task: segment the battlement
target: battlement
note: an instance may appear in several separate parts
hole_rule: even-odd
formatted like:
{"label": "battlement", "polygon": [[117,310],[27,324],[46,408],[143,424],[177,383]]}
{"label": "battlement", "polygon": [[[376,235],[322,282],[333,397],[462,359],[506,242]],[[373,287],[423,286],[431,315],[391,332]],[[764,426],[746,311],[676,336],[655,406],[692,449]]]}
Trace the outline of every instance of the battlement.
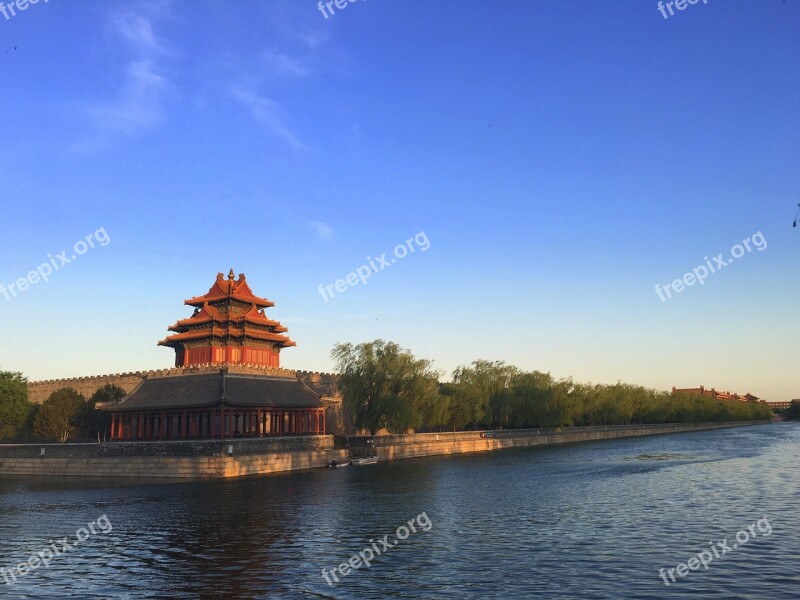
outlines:
{"label": "battlement", "polygon": [[264,365],[253,365],[237,363],[211,363],[205,364],[145,371],[34,381],[28,383],[29,401],[39,404],[43,403],[52,393],[61,388],[71,387],[88,399],[100,387],[111,384],[119,387],[129,394],[144,378],[156,378],[173,377],[192,374],[214,373],[224,369],[231,374],[250,374],[267,375],[275,377],[298,378],[320,396],[331,398],[338,397],[335,374],[311,371],[298,371]]}
{"label": "battlement", "polygon": [[90,382],[104,380],[109,378],[138,377],[142,378],[147,375],[148,372],[144,371],[139,371],[137,372],[132,372],[113,374],[84,376],[69,378],[53,379],[34,381],[29,382],[27,386],[40,386],[65,382]]}
{"label": "battlement", "polygon": [[297,377],[294,371],[277,367],[272,367],[264,365],[253,365],[237,363],[207,363],[202,364],[151,371],[145,374],[147,378],[159,378],[181,376],[195,374],[212,373],[216,373],[224,370],[229,373],[242,374],[249,374],[268,375],[278,377],[293,378]]}

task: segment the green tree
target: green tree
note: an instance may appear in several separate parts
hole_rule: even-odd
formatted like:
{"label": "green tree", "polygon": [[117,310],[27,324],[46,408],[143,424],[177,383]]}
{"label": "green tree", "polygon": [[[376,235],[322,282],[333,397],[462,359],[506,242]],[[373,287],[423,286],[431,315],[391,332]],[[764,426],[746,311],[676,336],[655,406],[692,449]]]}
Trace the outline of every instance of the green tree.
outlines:
{"label": "green tree", "polygon": [[34,409],[34,405],[28,401],[27,386],[27,379],[20,373],[16,372],[0,371],[0,440],[7,440],[18,439],[24,435],[29,417]]}
{"label": "green tree", "polygon": [[469,366],[460,366],[453,372],[453,384],[454,392],[452,406],[454,410],[454,425],[458,427],[507,426],[510,420],[510,412],[514,404],[514,399],[509,389],[512,380],[518,373],[516,367],[510,366],[501,361],[492,362],[484,360],[476,360]]}
{"label": "green tree", "polygon": [[107,411],[95,409],[98,403],[116,403],[128,394],[124,390],[115,384],[107,384],[97,389],[94,393],[84,405],[79,416],[79,424],[81,431],[83,437],[87,439],[97,439],[98,442],[105,439],[111,425],[111,414]]}
{"label": "green tree", "polygon": [[57,441],[63,443],[80,433],[81,417],[85,410],[85,398],[72,388],[62,388],[52,393],[48,399],[42,404],[33,421],[33,435],[44,441]]}
{"label": "green tree", "polygon": [[331,353],[336,365],[338,386],[342,395],[345,413],[356,427],[369,430],[373,436],[382,426],[392,431],[402,431],[420,426],[424,415],[432,416],[435,411],[438,392],[438,373],[433,370],[430,361],[416,358],[407,350],[400,348],[397,344],[378,339],[372,342],[363,343],[355,346],[351,344],[337,344]]}
{"label": "green tree", "polygon": [[793,420],[800,420],[800,400],[793,400],[788,408],[783,410],[783,415],[786,419]]}

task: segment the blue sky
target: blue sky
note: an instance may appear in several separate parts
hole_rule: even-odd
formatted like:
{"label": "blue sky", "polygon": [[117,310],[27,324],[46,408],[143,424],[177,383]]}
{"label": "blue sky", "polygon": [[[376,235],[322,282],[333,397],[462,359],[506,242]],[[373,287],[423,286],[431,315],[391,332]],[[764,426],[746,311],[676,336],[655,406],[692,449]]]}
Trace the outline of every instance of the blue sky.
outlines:
{"label": "blue sky", "polygon": [[[32,380],[170,367],[173,351],[155,346],[170,324],[192,313],[182,300],[208,291],[218,271],[244,272],[255,291],[277,303],[269,314],[287,325],[298,346],[281,354],[289,368],[328,371],[333,343],[388,338],[435,362],[447,378],[454,367],[482,357],[593,382],[623,381],[661,388],[704,385],[781,400],[800,397],[798,373],[800,229],[790,228],[800,196],[800,3],[794,0],[707,0],[664,19],[652,0],[498,2],[358,0],[325,19],[312,1],[132,3],[44,0],[0,22],[0,127],[3,149],[0,165],[0,282],[7,286],[101,227],[111,238],[16,296],[0,297],[5,318],[0,368],[23,371]],[[759,231],[768,243],[663,303],[655,291]],[[411,254],[326,302],[318,290],[423,231],[431,247]]]}

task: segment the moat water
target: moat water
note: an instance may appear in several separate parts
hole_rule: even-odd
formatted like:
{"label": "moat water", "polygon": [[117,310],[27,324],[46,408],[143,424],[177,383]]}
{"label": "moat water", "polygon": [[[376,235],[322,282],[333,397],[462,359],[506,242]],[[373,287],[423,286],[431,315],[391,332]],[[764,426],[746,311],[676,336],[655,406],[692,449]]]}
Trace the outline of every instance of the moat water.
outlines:
{"label": "moat water", "polygon": [[[144,483],[6,478],[0,480],[0,565],[11,584],[0,578],[0,598],[165,598],[635,598],[800,598],[800,424],[775,424],[736,429],[396,462],[209,483]],[[382,551],[365,567],[331,576],[330,570],[367,549]],[[39,552],[47,560],[47,548],[55,557],[27,574],[9,570]],[[704,551],[713,558],[681,577],[675,567]],[[674,584],[667,573],[666,585],[658,569],[673,569]],[[83,541],[66,551],[61,540],[76,545],[76,531]]]}

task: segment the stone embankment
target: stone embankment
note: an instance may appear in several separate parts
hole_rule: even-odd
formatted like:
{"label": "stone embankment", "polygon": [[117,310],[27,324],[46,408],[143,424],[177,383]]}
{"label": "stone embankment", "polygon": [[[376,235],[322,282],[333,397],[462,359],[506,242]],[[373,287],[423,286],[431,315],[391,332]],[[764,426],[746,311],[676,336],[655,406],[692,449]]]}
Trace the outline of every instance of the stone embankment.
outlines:
{"label": "stone embankment", "polygon": [[[347,450],[334,447],[333,435],[319,436],[228,440],[222,441],[120,442],[100,444],[40,444],[0,445],[0,475],[155,478],[195,479],[224,478],[267,474],[324,467],[332,460],[342,461],[349,455]],[[429,456],[491,451],[495,450],[674,433],[684,433],[769,423],[769,421],[752,422],[649,425],[416,434],[375,436],[370,444],[382,461]],[[349,438],[355,454],[358,447],[365,448],[366,438]]]}

